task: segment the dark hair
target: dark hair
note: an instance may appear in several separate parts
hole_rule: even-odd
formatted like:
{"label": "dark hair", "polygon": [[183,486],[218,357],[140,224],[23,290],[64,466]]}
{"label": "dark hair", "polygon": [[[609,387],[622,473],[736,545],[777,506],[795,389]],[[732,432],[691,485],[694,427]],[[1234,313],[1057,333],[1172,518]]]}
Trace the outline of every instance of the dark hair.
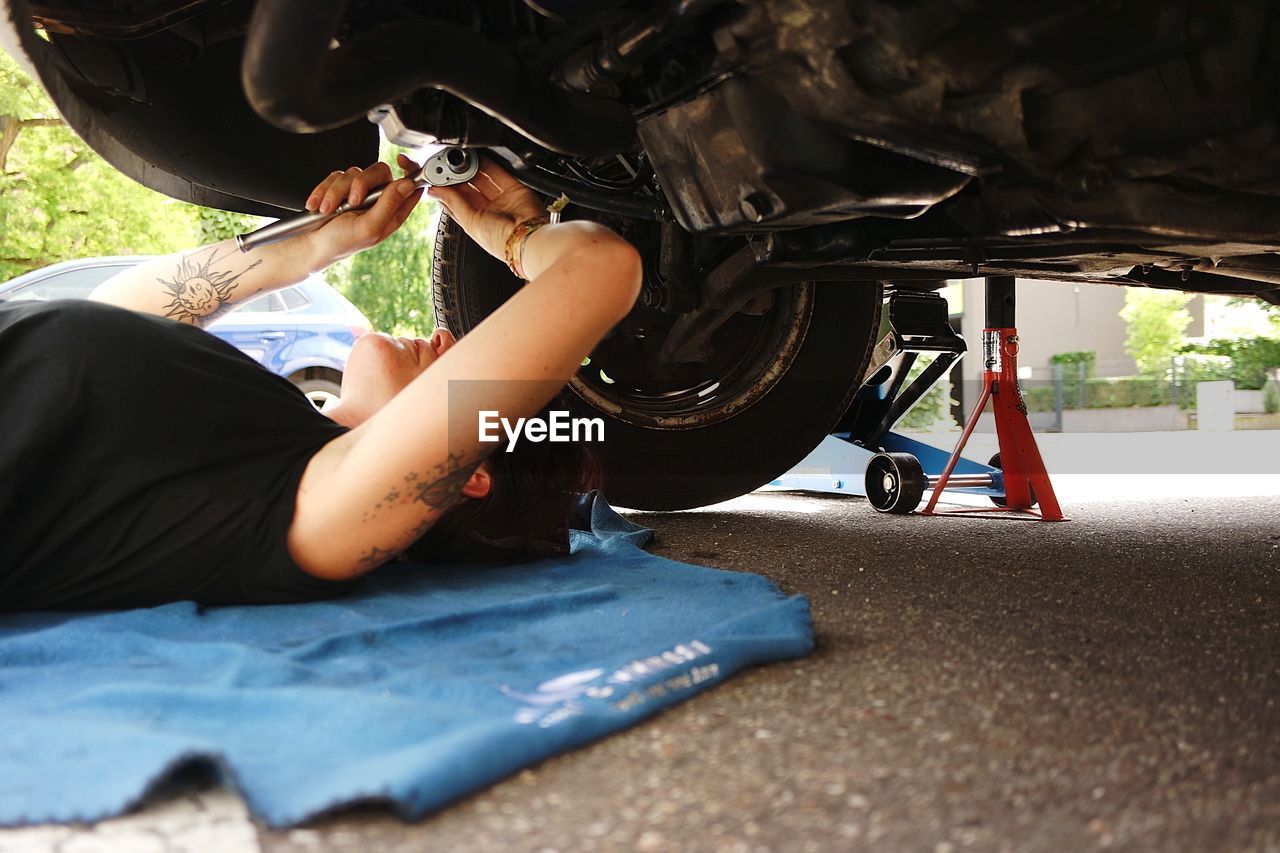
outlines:
{"label": "dark hair", "polygon": [[[589,444],[580,442],[520,441],[510,453],[504,440],[485,460],[491,476],[491,491],[483,498],[463,497],[445,512],[405,553],[408,559],[421,562],[510,562],[569,553],[568,534],[571,513],[578,504],[578,494],[603,487],[603,472],[597,455]],[[537,416],[547,417],[549,407]]]}

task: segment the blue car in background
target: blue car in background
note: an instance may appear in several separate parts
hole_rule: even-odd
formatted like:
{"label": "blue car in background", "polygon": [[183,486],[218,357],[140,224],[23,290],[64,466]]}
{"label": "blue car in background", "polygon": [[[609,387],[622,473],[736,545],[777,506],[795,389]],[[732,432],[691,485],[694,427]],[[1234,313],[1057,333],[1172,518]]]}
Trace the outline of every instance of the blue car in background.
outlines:
{"label": "blue car in background", "polygon": [[[341,378],[354,340],[372,330],[368,318],[320,276],[314,275],[299,284],[252,298],[209,325],[206,330],[229,342],[273,372],[292,381],[321,411],[339,398]],[[95,287],[125,269],[151,259],[147,256],[122,256],[71,260],[29,272],[0,285],[0,301],[32,300],[43,301],[67,298],[86,298]]]}

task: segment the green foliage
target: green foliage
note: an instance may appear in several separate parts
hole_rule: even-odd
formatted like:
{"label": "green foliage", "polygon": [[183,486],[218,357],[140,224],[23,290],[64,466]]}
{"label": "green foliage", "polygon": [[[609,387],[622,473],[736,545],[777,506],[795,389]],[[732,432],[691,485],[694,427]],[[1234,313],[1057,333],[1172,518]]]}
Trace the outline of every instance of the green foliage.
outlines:
{"label": "green foliage", "polygon": [[260,217],[229,211],[201,207],[195,209],[195,219],[199,234],[198,240],[201,245],[229,239],[237,235],[253,230],[257,227]]}
{"label": "green foliage", "polygon": [[378,246],[357,254],[326,271],[326,278],[366,315],[377,330],[406,335],[427,336],[435,329],[431,295],[431,260],[434,238],[434,204],[424,199],[405,224]]}
{"label": "green foliage", "polygon": [[135,184],[96,155],[63,122],[42,88],[24,73],[7,54],[0,54],[0,280],[70,258],[98,255],[172,252],[195,244],[196,236],[191,207]]}
{"label": "green foliage", "polygon": [[[332,266],[325,273],[327,280],[341,292],[366,315],[376,330],[405,335],[428,336],[435,328],[431,286],[431,266],[435,230],[439,209],[438,203],[424,197],[404,225],[379,245]],[[384,142],[380,154],[382,161],[393,162],[396,149]]]}
{"label": "green foliage", "polygon": [[1126,290],[1126,305],[1119,315],[1126,321],[1128,328],[1126,351],[1134,358],[1141,373],[1156,376],[1163,375],[1168,369],[1171,357],[1180,352],[1184,342],[1184,332],[1192,317],[1186,307],[1192,295],[1183,292],[1136,288]]}
{"label": "green foliage", "polygon": [[[899,421],[895,428],[918,431],[941,431],[955,429],[957,426],[949,408],[957,402],[951,398],[951,382],[949,376],[945,376],[922,397]],[[908,372],[907,385],[913,380],[931,363],[931,359],[918,359]]]}
{"label": "green foliage", "polygon": [[[257,227],[257,217],[183,204],[138,185],[98,157],[65,124],[41,87],[24,73],[10,57],[0,51],[0,236],[0,281],[62,260],[98,255],[168,253],[228,238]],[[329,278],[381,329],[402,334],[426,335],[434,328],[430,294],[433,203],[423,202],[408,223],[381,245],[351,258],[329,270]]]}
{"label": "green foliage", "polygon": [[[1081,406],[1081,390],[1077,380],[1072,381],[1069,374],[1064,379],[1064,408],[1072,409],[1085,408],[1090,409],[1121,408],[1169,405],[1173,399],[1170,379],[1146,376],[1126,377],[1091,378],[1085,380],[1083,390],[1084,406]],[[1029,412],[1054,412],[1055,400],[1055,389],[1052,383],[1038,383],[1022,390]]]}
{"label": "green foliage", "polygon": [[1051,364],[1064,366],[1064,373],[1070,373],[1069,367],[1074,367],[1082,363],[1085,365],[1085,373],[1086,377],[1092,377],[1095,371],[1097,356],[1096,351],[1075,351],[1059,353],[1052,355],[1049,360]]}
{"label": "green foliage", "polygon": [[1023,384],[1021,390],[1024,402],[1029,412],[1051,412],[1055,410],[1055,389],[1053,383],[1036,382]]}
{"label": "green foliage", "polygon": [[1122,408],[1166,405],[1171,402],[1170,384],[1168,380],[1149,377],[1124,377],[1120,378],[1092,379],[1087,381],[1086,396],[1088,408]]}
{"label": "green foliage", "polygon": [[1087,406],[1087,384],[1082,385],[1082,381],[1093,377],[1096,365],[1096,351],[1075,351],[1055,354],[1049,358],[1051,364],[1060,366],[1063,384],[1064,405],[1071,407],[1081,406],[1081,399],[1085,400]]}
{"label": "green foliage", "polygon": [[1229,380],[1233,379],[1233,366],[1230,358],[1226,356],[1190,353],[1177,358],[1177,380],[1179,388],[1178,402],[1181,408],[1188,409],[1194,407],[1196,400],[1196,387],[1198,382]]}
{"label": "green foliage", "polygon": [[[1143,377],[1086,378],[1082,385],[1076,368],[1069,365],[1092,363],[1092,353],[1064,353],[1053,356],[1051,362],[1063,365],[1062,380],[1063,403],[1066,408],[1116,408],[1178,404],[1182,408],[1194,408],[1196,384],[1205,381],[1232,380],[1242,389],[1270,389],[1267,380],[1268,372],[1280,366],[1280,338],[1257,338],[1213,340],[1206,344],[1180,344],[1172,354],[1163,349],[1171,341],[1180,339],[1180,330],[1175,337],[1172,330],[1182,328],[1180,319],[1167,320],[1168,314],[1177,312],[1178,299],[1168,300],[1157,311],[1147,304],[1131,313],[1131,343],[1135,324],[1157,331],[1146,339],[1149,358]],[[1038,384],[1023,391],[1028,410],[1038,412],[1054,411],[1055,393],[1054,383]],[[1267,391],[1276,397],[1276,406],[1280,408],[1280,389]]]}
{"label": "green foliage", "polygon": [[1226,377],[1234,380],[1238,388],[1249,390],[1258,390],[1264,387],[1269,369],[1280,367],[1280,338],[1257,338],[1215,339],[1205,344],[1191,344],[1183,347],[1183,352],[1224,357],[1230,359],[1230,373]]}
{"label": "green foliage", "polygon": [[1234,305],[1257,304],[1262,308],[1274,330],[1274,335],[1280,338],[1280,304],[1273,304],[1256,297],[1248,296],[1236,296],[1228,299],[1228,304]]}
{"label": "green foliage", "polygon": [[1263,403],[1265,412],[1269,414],[1280,413],[1280,379],[1273,378],[1268,380],[1264,387]]}

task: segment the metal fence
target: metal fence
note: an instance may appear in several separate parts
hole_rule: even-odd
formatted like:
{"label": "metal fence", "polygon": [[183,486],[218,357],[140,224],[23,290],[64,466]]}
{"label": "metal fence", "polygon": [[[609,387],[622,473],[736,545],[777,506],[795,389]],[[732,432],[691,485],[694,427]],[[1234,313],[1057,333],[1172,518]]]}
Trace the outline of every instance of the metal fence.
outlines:
{"label": "metal fence", "polygon": [[[1032,412],[1056,412],[1060,423],[1063,409],[1096,409],[1167,406],[1189,409],[1194,407],[1196,383],[1207,380],[1229,378],[1230,367],[1202,357],[1177,356],[1170,359],[1167,369],[1157,375],[1129,376],[1095,376],[1084,363],[1035,368],[1020,383],[1028,410]],[[1096,365],[1094,371],[1107,371],[1110,365]]]}

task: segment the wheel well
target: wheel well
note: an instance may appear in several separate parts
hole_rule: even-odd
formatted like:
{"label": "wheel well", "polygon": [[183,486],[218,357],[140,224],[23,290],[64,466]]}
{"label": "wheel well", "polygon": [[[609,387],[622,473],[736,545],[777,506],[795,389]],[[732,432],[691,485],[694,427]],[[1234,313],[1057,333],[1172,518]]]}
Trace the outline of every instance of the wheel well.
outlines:
{"label": "wheel well", "polygon": [[291,382],[296,384],[306,380],[326,380],[331,381],[337,384],[341,384],[342,378],[342,374],[340,371],[326,367],[310,367],[295,372],[287,377]]}

